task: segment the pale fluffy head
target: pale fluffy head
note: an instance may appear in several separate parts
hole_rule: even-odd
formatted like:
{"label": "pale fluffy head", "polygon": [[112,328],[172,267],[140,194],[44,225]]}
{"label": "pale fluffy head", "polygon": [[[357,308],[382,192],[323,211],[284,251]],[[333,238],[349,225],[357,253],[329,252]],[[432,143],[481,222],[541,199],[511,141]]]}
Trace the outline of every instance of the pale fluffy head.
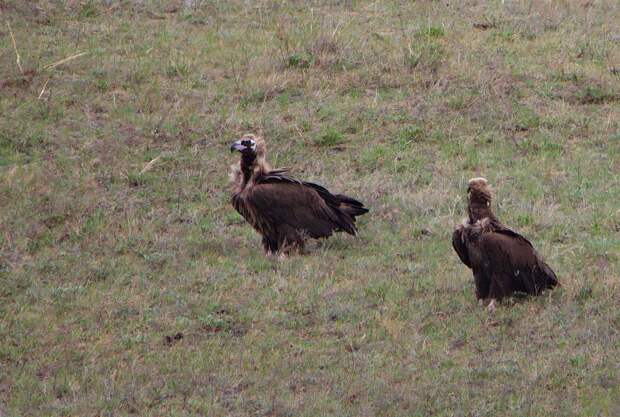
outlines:
{"label": "pale fluffy head", "polygon": [[476,177],[468,180],[468,187],[471,189],[481,190],[490,188],[487,179],[482,177]]}
{"label": "pale fluffy head", "polygon": [[467,189],[469,200],[472,202],[484,202],[488,205],[490,203],[492,196],[492,191],[487,180],[481,177],[477,177],[469,180],[468,183],[468,189]]}

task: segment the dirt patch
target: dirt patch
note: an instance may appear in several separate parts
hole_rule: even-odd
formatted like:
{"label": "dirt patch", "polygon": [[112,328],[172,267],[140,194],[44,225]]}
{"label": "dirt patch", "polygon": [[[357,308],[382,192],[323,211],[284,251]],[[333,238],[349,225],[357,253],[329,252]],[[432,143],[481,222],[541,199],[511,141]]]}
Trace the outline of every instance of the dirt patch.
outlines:
{"label": "dirt patch", "polygon": [[31,85],[34,78],[37,72],[33,70],[27,70],[22,74],[18,76],[4,79],[0,80],[0,89],[11,88],[15,88],[22,89],[27,88]]}
{"label": "dirt patch", "polygon": [[171,346],[175,344],[184,338],[184,337],[183,333],[179,332],[173,335],[166,335],[164,338],[164,345],[167,346]]}

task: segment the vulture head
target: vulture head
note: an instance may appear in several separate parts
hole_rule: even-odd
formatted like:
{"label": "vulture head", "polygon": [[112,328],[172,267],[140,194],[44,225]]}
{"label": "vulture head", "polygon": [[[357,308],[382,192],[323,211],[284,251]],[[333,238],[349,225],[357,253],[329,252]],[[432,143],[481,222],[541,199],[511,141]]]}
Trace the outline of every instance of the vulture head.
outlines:
{"label": "vulture head", "polygon": [[474,204],[477,203],[488,206],[490,203],[492,196],[491,190],[487,180],[481,177],[476,177],[478,178],[473,178],[468,181],[468,187],[467,191],[470,204]]}
{"label": "vulture head", "polygon": [[235,192],[239,192],[258,175],[269,172],[271,169],[265,160],[266,148],[265,142],[261,137],[250,134],[244,134],[241,138],[230,145],[231,152],[238,151],[241,155],[239,163],[231,166],[230,179],[235,188]]}
{"label": "vulture head", "polygon": [[256,157],[264,157],[266,151],[266,147],[265,143],[263,139],[252,134],[245,134],[238,140],[232,143],[230,148],[231,152],[237,151],[244,155],[252,155]]}
{"label": "vulture head", "polygon": [[479,177],[477,178],[473,178],[468,181],[468,186],[467,190],[468,198],[468,204],[469,220],[470,224],[487,217],[495,218],[491,210],[491,206],[492,192],[487,180],[484,178]]}

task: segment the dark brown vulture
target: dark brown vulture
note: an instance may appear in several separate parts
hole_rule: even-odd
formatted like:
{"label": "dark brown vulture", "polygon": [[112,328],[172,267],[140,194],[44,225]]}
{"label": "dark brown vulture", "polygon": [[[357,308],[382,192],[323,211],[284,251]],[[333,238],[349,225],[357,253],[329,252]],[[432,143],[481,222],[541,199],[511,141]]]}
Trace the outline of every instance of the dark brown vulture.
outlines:
{"label": "dark brown vulture", "polygon": [[490,299],[488,310],[494,311],[495,301],[519,292],[538,296],[543,290],[555,287],[558,283],[555,273],[542,259],[527,239],[503,225],[491,211],[491,191],[485,178],[475,178],[468,181],[468,217],[462,224],[457,226],[452,238],[452,244],[461,261],[472,270],[476,289],[476,296],[479,300]]}
{"label": "dark brown vulture", "polygon": [[272,170],[265,160],[266,146],[262,138],[247,134],[231,145],[231,152],[236,151],[241,153],[240,163],[232,166],[231,179],[235,187],[232,202],[234,207],[252,226],[262,237],[262,244],[267,254],[288,253],[292,250],[302,251],[306,237],[317,238],[329,237],[334,231],[343,231],[352,235],[356,235],[355,217],[369,212],[362,203],[345,195],[331,193],[322,186],[312,183],[300,181],[285,174],[286,170]]}

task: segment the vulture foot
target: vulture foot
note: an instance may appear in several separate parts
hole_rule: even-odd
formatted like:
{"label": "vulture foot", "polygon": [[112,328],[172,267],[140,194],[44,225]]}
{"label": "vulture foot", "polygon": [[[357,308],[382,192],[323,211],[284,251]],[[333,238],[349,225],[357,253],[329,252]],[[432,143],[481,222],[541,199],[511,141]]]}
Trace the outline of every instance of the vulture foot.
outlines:
{"label": "vulture foot", "polygon": [[491,299],[491,300],[487,307],[487,311],[489,314],[493,314],[495,311],[496,300],[495,299]]}

